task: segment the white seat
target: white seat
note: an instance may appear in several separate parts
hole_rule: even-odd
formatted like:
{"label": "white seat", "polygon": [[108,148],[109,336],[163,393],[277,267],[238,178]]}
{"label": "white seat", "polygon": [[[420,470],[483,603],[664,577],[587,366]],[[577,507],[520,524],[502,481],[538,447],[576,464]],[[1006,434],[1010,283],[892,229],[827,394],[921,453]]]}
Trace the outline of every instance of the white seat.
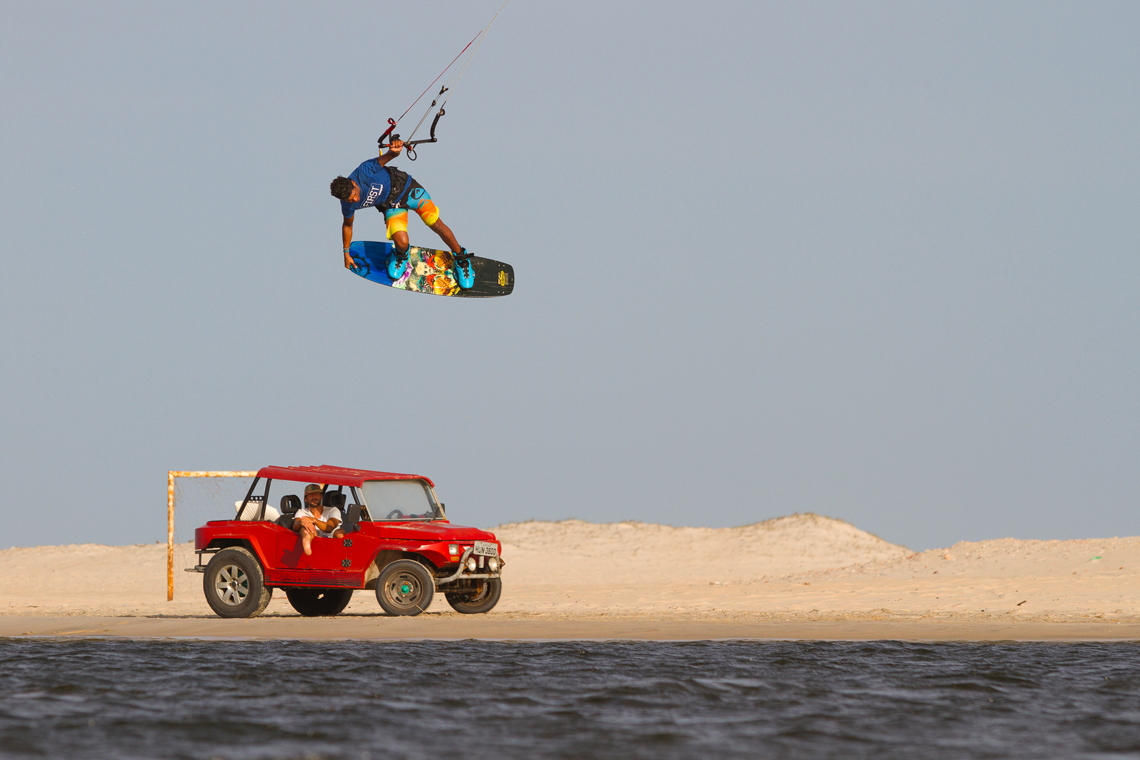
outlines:
{"label": "white seat", "polygon": [[[241,511],[242,500],[235,502],[235,508],[238,512],[236,519],[244,521],[257,521],[261,510],[261,501],[250,501],[247,505],[245,510]],[[264,521],[273,522],[277,520],[281,515],[279,511],[271,505],[266,505],[265,512]]]}

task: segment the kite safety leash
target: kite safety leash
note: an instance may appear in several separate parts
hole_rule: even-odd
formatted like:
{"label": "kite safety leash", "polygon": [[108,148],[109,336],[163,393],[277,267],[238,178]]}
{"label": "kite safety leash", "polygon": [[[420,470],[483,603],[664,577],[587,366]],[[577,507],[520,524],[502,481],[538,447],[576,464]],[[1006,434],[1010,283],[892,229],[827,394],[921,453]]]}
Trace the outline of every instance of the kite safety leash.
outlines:
{"label": "kite safety leash", "polygon": [[[400,135],[393,132],[396,126],[421,99],[474,44],[475,46],[468,55],[462,66],[443,85],[404,143],[409,160],[415,161],[417,157],[415,146],[427,143],[434,143],[438,141],[435,133],[439,120],[446,113],[445,108],[447,101],[463,76],[494,22],[509,0],[505,0],[486,27],[473,38],[398,119],[388,118],[388,127],[378,140],[379,148],[389,147],[392,142],[400,140]],[[427,117],[439,102],[439,109],[430,125],[429,138],[417,140],[412,139]]]}

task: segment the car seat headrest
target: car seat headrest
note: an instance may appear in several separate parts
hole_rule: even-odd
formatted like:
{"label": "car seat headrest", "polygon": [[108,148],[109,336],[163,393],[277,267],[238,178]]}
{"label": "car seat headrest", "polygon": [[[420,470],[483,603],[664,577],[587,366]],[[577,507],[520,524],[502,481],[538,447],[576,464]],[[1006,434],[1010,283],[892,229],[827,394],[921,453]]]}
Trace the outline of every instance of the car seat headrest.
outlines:
{"label": "car seat headrest", "polygon": [[355,504],[349,505],[345,514],[344,529],[348,532],[354,532],[358,530],[358,526],[361,516],[361,504]]}
{"label": "car seat headrest", "polygon": [[299,497],[293,494],[282,496],[280,503],[281,509],[280,511],[284,514],[292,514],[298,511],[301,507],[301,502]]}

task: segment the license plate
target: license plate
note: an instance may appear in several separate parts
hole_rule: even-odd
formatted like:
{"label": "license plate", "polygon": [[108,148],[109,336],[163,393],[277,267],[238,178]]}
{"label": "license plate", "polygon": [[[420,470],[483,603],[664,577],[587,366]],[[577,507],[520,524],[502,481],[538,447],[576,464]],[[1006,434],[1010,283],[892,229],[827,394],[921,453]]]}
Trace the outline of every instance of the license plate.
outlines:
{"label": "license plate", "polygon": [[475,541],[473,548],[473,554],[477,555],[494,557],[498,557],[498,548],[496,544],[491,542]]}

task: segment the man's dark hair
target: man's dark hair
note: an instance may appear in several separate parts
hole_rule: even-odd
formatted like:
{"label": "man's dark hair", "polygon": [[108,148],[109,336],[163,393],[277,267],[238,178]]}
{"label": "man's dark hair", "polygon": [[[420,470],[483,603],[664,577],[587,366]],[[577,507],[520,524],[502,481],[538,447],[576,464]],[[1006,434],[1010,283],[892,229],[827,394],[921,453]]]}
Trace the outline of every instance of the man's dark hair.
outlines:
{"label": "man's dark hair", "polygon": [[330,183],[330,191],[332,195],[342,201],[347,202],[351,196],[354,188],[353,182],[349,179],[342,176],[338,176]]}

